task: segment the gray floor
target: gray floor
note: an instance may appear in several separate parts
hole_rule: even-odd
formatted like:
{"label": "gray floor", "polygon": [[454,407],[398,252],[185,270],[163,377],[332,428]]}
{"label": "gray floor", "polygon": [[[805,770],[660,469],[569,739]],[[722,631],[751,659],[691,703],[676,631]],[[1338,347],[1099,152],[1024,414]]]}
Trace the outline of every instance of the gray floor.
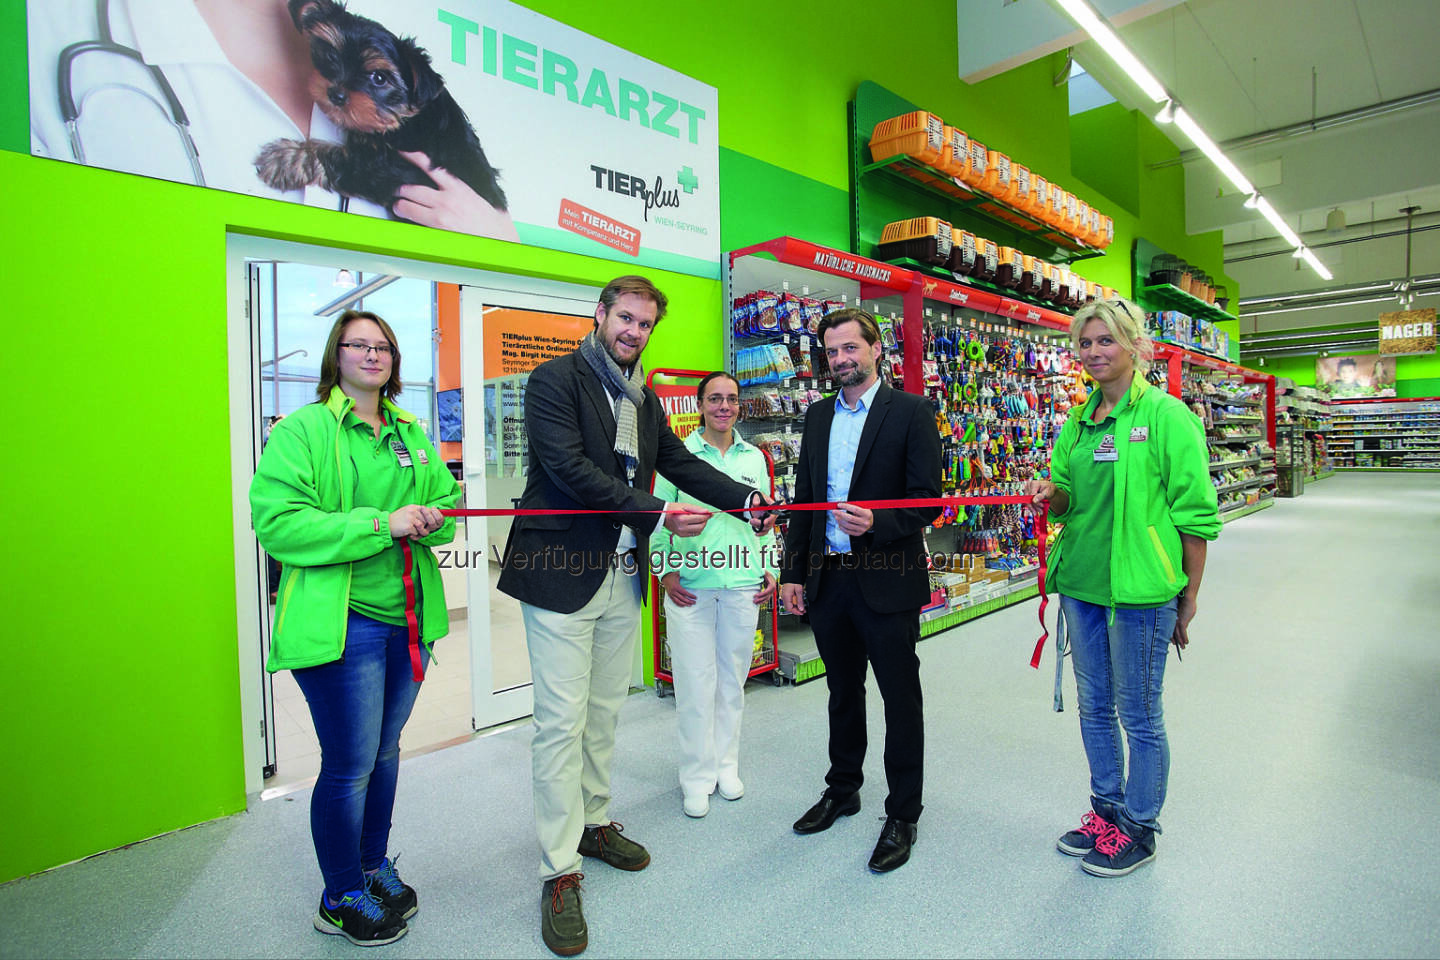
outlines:
{"label": "gray floor", "polygon": [[[922,642],[928,725],[927,807],[911,864],[886,877],[865,872],[885,793],[878,748],[868,763],[863,813],[820,835],[800,838],[788,826],[820,793],[824,768],[824,681],[789,689],[751,684],[742,759],[748,795],[696,822],[682,817],[673,759],[673,702],[638,693],[624,707],[616,772],[616,817],[654,853],[652,867],[637,875],[591,866],[584,885],[593,956],[721,957],[902,956],[1417,956],[1440,956],[1440,644],[1435,619],[1440,477],[1341,474],[1261,513],[1233,522],[1212,549],[1190,653],[1169,671],[1166,702],[1174,761],[1158,861],[1125,879],[1090,879],[1052,844],[1086,809],[1087,779],[1068,680],[1066,713],[1051,712],[1051,652],[1039,672],[1027,668],[1036,626],[1033,601]],[[372,954],[310,928],[319,882],[308,834],[308,791],[239,814],[0,888],[0,956],[334,956]],[[375,953],[395,957],[549,956],[538,935],[538,884],[530,808],[528,727],[404,761],[392,846],[423,904],[407,938]],[[871,692],[872,740],[880,744],[880,700]]]}

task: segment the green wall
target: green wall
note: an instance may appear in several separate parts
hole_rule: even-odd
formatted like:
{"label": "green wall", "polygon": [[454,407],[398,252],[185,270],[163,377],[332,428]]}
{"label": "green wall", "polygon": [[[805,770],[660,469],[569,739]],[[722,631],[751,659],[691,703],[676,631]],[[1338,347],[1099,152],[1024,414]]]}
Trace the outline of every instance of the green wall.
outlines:
{"label": "green wall", "polygon": [[1111,199],[1132,216],[1140,216],[1139,179],[1139,112],[1125,109],[1117,102],[1070,116],[1071,165],[1075,175]]}
{"label": "green wall", "polygon": [[[0,488],[16,519],[0,574],[20,595],[6,628],[17,656],[0,712],[13,737],[9,757],[25,784],[0,795],[0,881],[245,808],[238,674],[236,621],[227,396],[225,243],[233,232],[598,285],[617,273],[616,263],[102,171],[28,156],[23,3],[0,4],[0,58],[0,172],[8,194],[0,251],[10,282],[12,393],[27,400],[25,427]],[[533,8],[718,87],[721,107],[722,243],[728,248],[786,233],[841,247],[848,235],[846,104],[863,78],[931,107],[1045,172],[1070,169],[1063,99],[1050,84],[1051,64],[1034,65],[971,88],[957,81],[953,2],[912,3],[904,20],[884,6],[845,0],[826,7],[745,0],[677,25],[673,4],[638,0],[624,10],[572,0],[547,0]],[[1219,263],[1219,235],[1184,236],[1182,182],[1176,169],[1137,178],[1140,217],[1117,217],[1116,255],[1092,262],[1093,278],[1127,290],[1129,238],[1140,232],[1199,264]],[[722,303],[719,282],[653,272],[673,303],[646,356],[651,365],[706,367],[720,363]],[[1041,122],[1015,127],[1015,95],[1041,103]],[[1137,122],[1138,164],[1159,150],[1143,119]],[[1085,198],[1119,212],[1098,190]]]}
{"label": "green wall", "polygon": [[[1423,356],[1398,356],[1396,363],[1396,393],[1399,398],[1440,397],[1440,355],[1434,354]],[[1268,358],[1263,371],[1277,376],[1288,377],[1301,386],[1315,386],[1315,355],[1296,356]]]}

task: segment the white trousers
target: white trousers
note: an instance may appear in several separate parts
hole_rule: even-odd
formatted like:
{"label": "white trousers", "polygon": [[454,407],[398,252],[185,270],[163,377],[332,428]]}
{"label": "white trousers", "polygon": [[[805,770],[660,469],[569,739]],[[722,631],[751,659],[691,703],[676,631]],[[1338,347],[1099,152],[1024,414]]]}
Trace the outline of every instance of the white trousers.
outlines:
{"label": "white trousers", "polygon": [[674,681],[679,749],[679,780],[685,796],[707,796],[715,790],[719,776],[738,777],[738,758],[745,683],[750,669],[759,608],[751,599],[760,586],[740,588],[691,590],[697,596],[694,605],[680,608],[665,596],[666,624]]}
{"label": "white trousers", "polygon": [[521,603],[533,681],[534,737],[532,743],[532,771],[536,828],[541,849],[541,880],[579,871],[582,859],[577,849],[585,826],[610,823],[611,773],[618,713],[628,693],[634,644],[640,616],[639,573],[612,569],[590,601],[576,613],[564,614]]}

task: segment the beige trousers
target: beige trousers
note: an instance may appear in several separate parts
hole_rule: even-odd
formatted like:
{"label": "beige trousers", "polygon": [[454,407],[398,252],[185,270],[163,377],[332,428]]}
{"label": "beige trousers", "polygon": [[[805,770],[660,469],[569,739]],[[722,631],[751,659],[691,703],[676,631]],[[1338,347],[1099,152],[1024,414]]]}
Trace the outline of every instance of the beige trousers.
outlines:
{"label": "beige trousers", "polygon": [[611,773],[618,713],[628,693],[634,644],[640,616],[639,572],[612,569],[590,601],[575,613],[564,614],[521,603],[533,681],[534,719],[532,767],[535,819],[541,852],[540,879],[547,880],[580,870],[578,846],[585,826],[610,823]]}

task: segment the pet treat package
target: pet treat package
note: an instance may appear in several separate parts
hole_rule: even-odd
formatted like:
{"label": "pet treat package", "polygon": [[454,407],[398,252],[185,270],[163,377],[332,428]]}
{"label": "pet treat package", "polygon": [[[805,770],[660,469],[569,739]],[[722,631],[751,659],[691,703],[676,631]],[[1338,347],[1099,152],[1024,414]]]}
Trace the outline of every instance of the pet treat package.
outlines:
{"label": "pet treat package", "polygon": [[801,325],[804,331],[812,335],[817,332],[819,323],[825,312],[824,305],[821,301],[809,298],[801,298]]}
{"label": "pet treat package", "polygon": [[779,328],[778,306],[779,298],[776,294],[768,291],[760,291],[755,294],[754,321],[752,328],[753,332],[766,333],[778,332]]}
{"label": "pet treat package", "polygon": [[890,319],[877,319],[877,323],[880,332],[881,340],[885,347],[890,348],[895,347],[894,325],[894,321]]}
{"label": "pet treat package", "polygon": [[812,343],[808,334],[802,334],[798,339],[795,360],[797,376],[809,378],[814,376],[814,369],[812,357]]}

